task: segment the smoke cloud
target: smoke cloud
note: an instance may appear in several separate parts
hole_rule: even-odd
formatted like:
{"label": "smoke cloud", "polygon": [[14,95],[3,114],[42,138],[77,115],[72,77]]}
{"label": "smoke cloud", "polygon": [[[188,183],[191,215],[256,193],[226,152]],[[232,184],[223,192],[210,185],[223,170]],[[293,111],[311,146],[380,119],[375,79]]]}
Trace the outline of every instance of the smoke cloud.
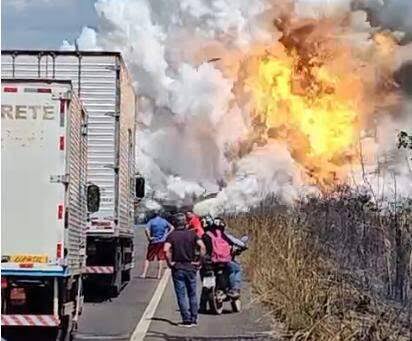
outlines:
{"label": "smoke cloud", "polygon": [[[408,32],[412,30],[409,22],[412,6],[407,0],[383,4],[378,0],[353,1],[345,0],[286,0],[274,2],[267,0],[183,0],[179,1],[161,0],[99,0],[94,4],[100,21],[96,30],[85,27],[77,40],[78,48],[86,50],[115,50],[121,52],[134,78],[136,91],[139,95],[137,168],[148,180],[148,201],[153,208],[155,201],[171,201],[183,204],[192,203],[196,197],[212,192],[219,192],[216,197],[197,205],[198,210],[218,212],[222,210],[241,211],[256,204],[269,193],[276,194],[289,203],[301,193],[314,190],[304,179],[302,166],[295,160],[287,144],[272,139],[269,143],[260,143],[253,139],[253,124],[250,113],[251,109],[247,99],[236,96],[236,88],[241,78],[242,66],[246,57],[261,54],[279,41],[286,34],[274,26],[274,21],[287,15],[292,22],[303,20],[317,21],[336,18],[345,24],[331,33],[352,45],[359,56],[371,55],[372,35],[376,30],[370,23],[369,12],[374,14],[381,25]],[[387,141],[406,122],[402,119],[410,114],[410,107],[404,107],[400,116],[388,111],[386,116],[391,123],[388,135],[381,139]],[[410,49],[401,50],[396,46],[396,55],[391,63],[398,68],[411,58]],[[64,40],[61,49],[73,49],[74,45]],[[371,149],[379,153],[380,144],[373,141]],[[410,172],[402,168],[402,177],[408,179]],[[381,123],[381,127],[387,126],[387,121]]]}

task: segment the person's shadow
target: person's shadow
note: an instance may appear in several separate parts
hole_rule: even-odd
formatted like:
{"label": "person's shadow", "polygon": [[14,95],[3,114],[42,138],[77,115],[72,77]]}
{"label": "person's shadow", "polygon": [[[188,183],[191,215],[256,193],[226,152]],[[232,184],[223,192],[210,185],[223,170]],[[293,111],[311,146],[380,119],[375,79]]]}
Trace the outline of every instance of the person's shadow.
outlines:
{"label": "person's shadow", "polygon": [[157,317],[152,317],[151,320],[154,321],[164,322],[170,324],[168,325],[177,326],[179,325],[177,323],[165,318]]}

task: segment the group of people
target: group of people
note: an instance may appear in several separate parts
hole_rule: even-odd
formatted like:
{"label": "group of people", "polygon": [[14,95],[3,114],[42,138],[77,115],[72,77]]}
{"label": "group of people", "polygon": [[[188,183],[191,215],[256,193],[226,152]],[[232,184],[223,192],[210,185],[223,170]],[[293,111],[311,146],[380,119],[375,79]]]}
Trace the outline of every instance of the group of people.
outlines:
{"label": "group of people", "polygon": [[241,281],[241,267],[234,258],[232,248],[236,246],[243,247],[245,243],[226,232],[226,224],[222,218],[214,218],[210,216],[200,217],[192,212],[178,213],[170,221],[164,218],[157,212],[147,223],[145,232],[149,242],[141,278],[146,278],[150,262],[157,260],[158,264],[157,278],[161,277],[164,260],[172,271],[172,277],[178,304],[182,318],[181,326],[191,327],[197,324],[198,309],[197,288],[197,273],[200,269],[201,278],[203,266],[207,263],[225,263],[228,274],[230,288],[228,294],[229,296],[236,297],[240,295]]}

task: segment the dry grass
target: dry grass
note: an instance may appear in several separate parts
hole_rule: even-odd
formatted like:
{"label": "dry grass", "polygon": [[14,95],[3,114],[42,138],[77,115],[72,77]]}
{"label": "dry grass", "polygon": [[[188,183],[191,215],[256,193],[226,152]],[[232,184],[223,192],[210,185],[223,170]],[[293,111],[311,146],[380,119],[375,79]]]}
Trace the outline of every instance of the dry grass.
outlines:
{"label": "dry grass", "polygon": [[[370,201],[339,192],[339,195],[317,198],[299,203],[295,208],[282,207],[273,198],[248,214],[229,217],[229,226],[238,228],[239,232],[249,234],[251,238],[250,249],[243,258],[247,274],[259,299],[271,309],[274,317],[284,322],[289,330],[287,337],[296,340],[411,340],[410,321],[410,268],[408,262],[411,252],[410,210],[398,211],[396,217],[389,213],[382,218],[382,212],[364,205],[371,205]],[[396,241],[401,232],[402,244]],[[393,219],[396,219],[397,228],[394,229]]]}

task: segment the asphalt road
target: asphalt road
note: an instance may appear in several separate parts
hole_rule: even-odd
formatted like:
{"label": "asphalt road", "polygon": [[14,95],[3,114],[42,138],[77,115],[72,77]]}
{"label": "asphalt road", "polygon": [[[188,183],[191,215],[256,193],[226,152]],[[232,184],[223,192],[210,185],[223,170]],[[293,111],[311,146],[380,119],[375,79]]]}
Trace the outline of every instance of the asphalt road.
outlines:
{"label": "asphalt road", "polygon": [[235,314],[231,312],[230,303],[226,303],[225,309],[222,315],[218,316],[207,314],[203,314],[199,315],[198,327],[192,328],[183,328],[176,325],[181,318],[177,306],[171,281],[170,280],[168,285],[153,317],[148,331],[146,335],[145,341],[157,341],[166,340],[170,341],[185,340],[256,340],[273,340],[269,335],[270,328],[268,321],[264,317],[265,313],[257,306],[252,304],[248,290],[244,290],[243,295],[243,307],[241,312]]}
{"label": "asphalt road", "polygon": [[141,317],[157,286],[158,280],[154,278],[156,271],[154,264],[149,271],[149,278],[145,279],[138,278],[142,268],[142,261],[144,260],[146,249],[146,241],[143,229],[139,227],[136,231],[135,244],[135,256],[136,264],[132,272],[132,276],[131,281],[127,284],[116,298],[108,299],[103,295],[101,296],[97,295],[91,302],[86,302],[79,323],[79,327],[74,339],[79,340],[129,340],[130,336]]}
{"label": "asphalt road", "polygon": [[[154,278],[138,279],[146,249],[146,243],[143,229],[137,228],[135,248],[136,252],[136,266],[133,270],[131,280],[123,289],[117,298],[109,299],[103,295],[97,295],[85,304],[79,323],[78,331],[74,335],[74,340],[78,341],[83,340],[101,341],[108,340],[129,340],[142,317],[146,308],[150,303],[159,283],[154,277],[156,270],[154,265],[149,271],[149,276]],[[172,341],[179,340],[267,340],[271,339],[266,332],[270,329],[268,322],[261,319],[264,314],[262,308],[250,303],[250,296],[247,289],[243,291],[243,309],[241,313],[234,314],[227,312],[220,316],[206,315],[199,315],[199,325],[195,328],[183,328],[176,325],[180,317],[170,279],[152,316],[144,341],[151,341],[168,340]],[[29,331],[29,338],[19,338],[15,340],[50,340],[50,338],[40,336],[41,331]],[[230,305],[226,308],[230,309]]]}

